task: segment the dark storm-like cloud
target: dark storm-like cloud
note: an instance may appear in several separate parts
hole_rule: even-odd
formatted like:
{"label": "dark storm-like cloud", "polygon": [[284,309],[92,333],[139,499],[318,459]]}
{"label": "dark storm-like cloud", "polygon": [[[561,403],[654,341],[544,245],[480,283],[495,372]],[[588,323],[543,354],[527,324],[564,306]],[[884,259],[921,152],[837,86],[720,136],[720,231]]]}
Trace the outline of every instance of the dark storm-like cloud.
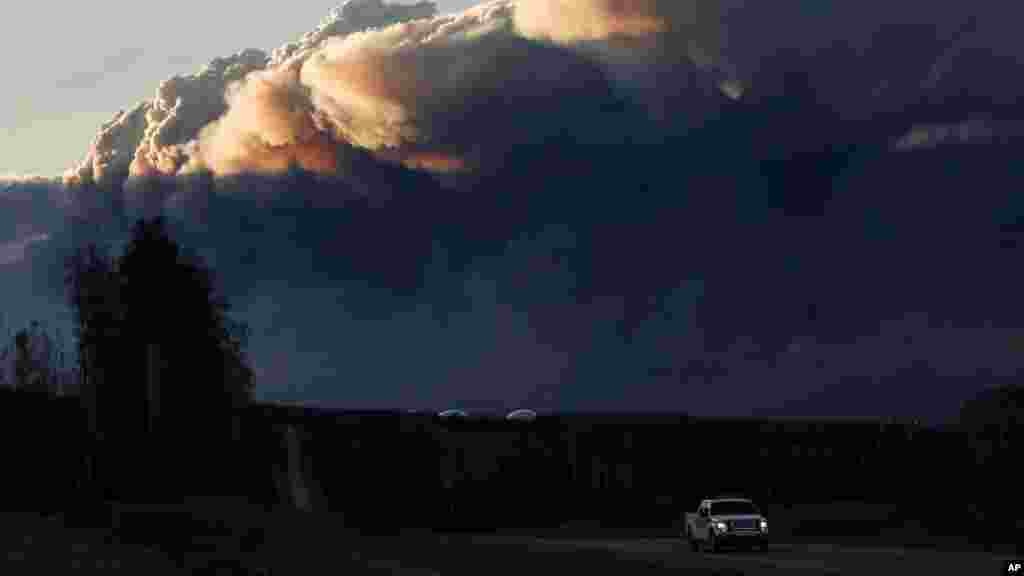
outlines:
{"label": "dark storm-like cloud", "polygon": [[[59,263],[56,250],[94,238],[117,239],[136,215],[169,213],[183,241],[210,259],[240,311],[253,319],[258,335],[252,349],[266,397],[319,400],[361,407],[470,405],[482,409],[526,404],[540,408],[646,408],[670,406],[704,413],[781,412],[819,390],[859,387],[878,401],[914,379],[918,395],[930,385],[969,387],[989,365],[989,379],[1010,377],[1022,362],[992,331],[989,355],[978,354],[976,326],[991,318],[1008,337],[1024,320],[1012,305],[1021,286],[1012,251],[1002,248],[995,212],[1013,209],[1012,196],[1023,173],[991,142],[971,151],[944,149],[864,156],[839,188],[837,176],[808,181],[824,187],[814,216],[808,216],[808,196],[790,196],[790,173],[765,171],[763,158],[734,145],[770,114],[747,110],[692,133],[664,134],[674,145],[595,143],[513,147],[505,165],[455,187],[442,186],[433,176],[360,155],[356,160],[363,182],[298,171],[279,176],[143,178],[115,193],[78,187],[65,204],[18,201],[23,219],[58,206],[74,219],[35,250],[35,258]],[[627,124],[639,114],[605,91],[606,104],[571,107],[563,122],[578,124],[594,110],[603,110],[602,125]],[[909,310],[925,310],[930,322],[891,324]],[[924,346],[887,351],[906,331]],[[908,411],[913,399],[893,397],[886,406]],[[983,178],[990,185],[967,198],[962,191]],[[804,410],[828,411],[823,399],[803,402]],[[775,140],[798,151],[802,141]]]}
{"label": "dark storm-like cloud", "polygon": [[[14,183],[0,192],[0,268],[31,273],[36,291],[61,299],[60,262],[69,251],[90,241],[121,242],[134,217],[167,214],[181,240],[213,264],[238,312],[252,321],[260,395],[358,406],[447,407],[463,402],[481,408],[673,408],[713,414],[781,410],[822,388],[838,390],[859,378],[884,412],[883,383],[914,375],[918,394],[932,377],[966,387],[985,364],[992,379],[1013,376],[1024,364],[990,329],[984,339],[975,328],[990,319],[1009,336],[1024,320],[1014,303],[1023,285],[1015,263],[1016,192],[1024,172],[1000,143],[986,138],[968,151],[946,145],[890,154],[891,143],[916,124],[931,125],[928,113],[852,123],[833,103],[843,85],[867,86],[875,69],[885,73],[893,103],[917,94],[902,70],[917,69],[941,42],[888,69],[852,66],[842,50],[811,60],[797,50],[773,59],[744,55],[742,19],[758,12],[749,7],[720,21],[731,33],[691,37],[684,31],[715,10],[665,2],[491,2],[459,15],[436,16],[429,4],[407,9],[366,0],[345,5],[313,34],[273,55],[246,51],[163,85],[156,98],[122,113],[98,135],[89,157],[63,187],[52,182]],[[727,99],[717,84],[725,72],[742,82]],[[922,345],[886,356],[905,333]],[[908,311],[922,311],[930,321],[899,323]]]}

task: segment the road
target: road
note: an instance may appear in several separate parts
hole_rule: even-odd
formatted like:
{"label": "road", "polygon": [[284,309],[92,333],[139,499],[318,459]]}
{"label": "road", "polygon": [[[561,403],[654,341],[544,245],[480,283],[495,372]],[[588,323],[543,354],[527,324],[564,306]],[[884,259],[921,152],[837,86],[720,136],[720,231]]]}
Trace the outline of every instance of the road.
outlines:
{"label": "road", "polygon": [[640,558],[672,570],[682,570],[687,574],[735,573],[740,574],[799,574],[867,576],[908,574],[935,575],[997,574],[1001,561],[1010,557],[979,552],[961,552],[921,549],[848,547],[826,544],[775,544],[766,552],[729,551],[712,554],[691,551],[684,541],[672,539],[598,541],[594,540],[566,541],[537,541],[540,545],[608,550],[627,558]]}
{"label": "road", "polygon": [[0,574],[11,575],[83,573],[145,574],[152,576],[174,576],[187,574],[180,570],[161,551],[139,546],[126,546],[116,541],[107,530],[66,527],[56,515],[48,518],[34,513],[14,513],[0,511]]}
{"label": "road", "polygon": [[682,574],[696,576],[785,575],[892,575],[903,574],[940,575],[995,574],[1005,556],[975,552],[954,552],[922,549],[866,548],[821,544],[775,544],[766,552],[731,551],[714,554],[692,551],[681,539],[548,539],[524,536],[442,535],[425,532],[371,536],[344,527],[328,518],[293,514],[275,515],[269,523],[254,517],[233,526],[196,520],[193,514],[122,510],[110,527],[74,528],[57,515],[48,519],[0,513],[0,574],[20,574],[109,571],[155,575],[224,573],[296,576],[310,574],[387,574],[403,576],[495,576],[570,572],[592,575]]}

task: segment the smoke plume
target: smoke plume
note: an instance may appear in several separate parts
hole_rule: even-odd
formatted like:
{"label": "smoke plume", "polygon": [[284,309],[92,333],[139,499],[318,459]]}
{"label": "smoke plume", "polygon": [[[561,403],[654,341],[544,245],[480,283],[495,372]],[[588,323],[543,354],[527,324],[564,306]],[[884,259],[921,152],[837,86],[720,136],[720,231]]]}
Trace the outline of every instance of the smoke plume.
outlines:
{"label": "smoke plume", "polygon": [[[197,147],[198,166],[219,174],[278,171],[294,163],[317,172],[336,173],[339,163],[331,157],[349,153],[351,147],[373,152],[378,158],[433,171],[456,171],[500,158],[512,143],[539,136],[515,133],[538,126],[538,113],[554,113],[553,109],[600,92],[607,82],[590,62],[559,49],[528,42],[512,30],[513,3],[499,0],[453,15],[438,16],[324,39],[318,47],[264,72],[250,75],[229,94],[228,113],[201,133]],[[508,118],[515,118],[522,128],[509,125]]]}
{"label": "smoke plume", "polygon": [[608,83],[620,59],[601,57],[600,52],[574,53],[563,47],[626,36],[634,40],[657,37],[649,47],[630,47],[629,66],[679,57],[696,62],[712,61],[718,52],[712,2],[564,2],[493,0],[456,14],[438,16],[433,4],[393,5],[377,0],[350,0],[335,10],[312,32],[267,54],[253,49],[215,60],[196,74],[174,77],[161,84],[154,98],[120,113],[102,128],[84,161],[65,175],[66,183],[94,183],[105,189],[128,178],[208,172],[221,177],[253,172],[280,173],[294,166],[318,173],[344,175],[355,149],[371,153],[378,159],[436,173],[457,173],[499,162],[511,147],[528,140],[541,141],[550,133],[526,133],[555,121],[563,108],[608,90]]}
{"label": "smoke plume", "polygon": [[[62,256],[88,241],[116,244],[137,215],[170,214],[184,245],[199,249],[226,282],[226,292],[254,327],[253,351],[263,398],[336,402],[352,406],[448,407],[462,399],[489,406],[522,402],[541,408],[676,407],[714,413],[781,408],[822,385],[835,389],[846,376],[878,379],[911,368],[915,394],[933,383],[912,357],[920,352],[942,377],[966,378],[983,363],[994,376],[1012,375],[1022,360],[997,350],[996,335],[980,365],[956,351],[977,334],[908,323],[921,345],[888,362],[882,348],[895,348],[903,332],[878,339],[880,321],[919,306],[934,321],[969,327],[998,316],[1011,332],[1024,321],[1016,302],[1024,285],[1015,262],[1022,210],[1015,196],[1024,173],[1000,140],[1021,134],[996,116],[961,124],[984,98],[951,80],[982,75],[983,65],[961,71],[969,41],[945,42],[935,30],[912,23],[881,31],[875,42],[891,49],[824,48],[850,14],[776,16],[775,4],[693,0],[493,0],[458,14],[438,15],[433,4],[393,5],[377,0],[351,0],[304,37],[268,53],[248,49],[162,83],[153,98],[128,108],[102,127],[83,162],[65,174],[68,186],[23,177],[0,185],[0,300],[18,302],[49,292],[60,303]],[[936,107],[895,105],[922,100],[916,87],[933,67],[936,94],[966,94]],[[874,405],[894,406],[888,387]],[[816,32],[803,49],[783,50]],[[862,122],[846,122],[845,110],[855,110]],[[954,140],[977,141],[977,146],[949,147]],[[899,112],[875,118],[874,109]]]}
{"label": "smoke plume", "polygon": [[515,22],[518,29],[524,36],[570,45],[591,41],[621,40],[659,44],[665,52],[659,56],[665,58],[687,59],[702,67],[720,64],[723,54],[725,26],[722,0],[519,0],[515,12]]}
{"label": "smoke plume", "polygon": [[[217,58],[195,74],[173,77],[161,83],[153,99],[120,112],[100,130],[83,161],[63,175],[67,184],[95,184],[102,188],[109,188],[130,176],[171,175],[194,170],[209,163],[229,174],[249,168],[262,167],[279,171],[292,163],[318,170],[330,170],[333,164],[326,132],[310,137],[309,107],[297,113],[292,106],[302,107],[301,88],[294,73],[311,52],[329,38],[410,19],[429,17],[437,12],[429,2],[406,6],[385,4],[379,0],[353,0],[337,8],[311,33],[274,51],[270,56],[259,50],[248,49],[226,58]],[[202,154],[196,149],[205,128],[211,144],[228,146],[222,132],[235,129],[239,118],[253,119],[262,112],[271,115],[243,136],[254,136],[255,144],[240,145],[245,150],[211,149]],[[211,125],[231,109],[236,117],[226,120],[217,131]],[[287,144],[287,151],[280,151],[282,138],[301,138]],[[241,158],[232,154],[245,151],[253,158]]]}

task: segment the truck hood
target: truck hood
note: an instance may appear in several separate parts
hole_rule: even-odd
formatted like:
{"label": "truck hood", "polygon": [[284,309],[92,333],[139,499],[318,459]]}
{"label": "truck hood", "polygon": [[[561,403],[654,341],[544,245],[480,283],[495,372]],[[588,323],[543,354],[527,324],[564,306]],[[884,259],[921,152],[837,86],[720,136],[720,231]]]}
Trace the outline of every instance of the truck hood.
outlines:
{"label": "truck hood", "polygon": [[758,515],[712,515],[710,518],[711,521],[725,521],[748,520],[756,520],[758,521],[766,519],[763,515]]}

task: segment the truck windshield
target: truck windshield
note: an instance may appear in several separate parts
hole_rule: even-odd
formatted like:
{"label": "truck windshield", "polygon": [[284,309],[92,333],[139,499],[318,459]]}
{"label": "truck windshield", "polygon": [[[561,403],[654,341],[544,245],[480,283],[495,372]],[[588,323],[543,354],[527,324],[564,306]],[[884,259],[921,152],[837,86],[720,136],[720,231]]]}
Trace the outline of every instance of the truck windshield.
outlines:
{"label": "truck windshield", "polygon": [[727,501],[715,502],[711,504],[711,515],[730,515],[753,514],[760,514],[758,509],[751,501]]}

